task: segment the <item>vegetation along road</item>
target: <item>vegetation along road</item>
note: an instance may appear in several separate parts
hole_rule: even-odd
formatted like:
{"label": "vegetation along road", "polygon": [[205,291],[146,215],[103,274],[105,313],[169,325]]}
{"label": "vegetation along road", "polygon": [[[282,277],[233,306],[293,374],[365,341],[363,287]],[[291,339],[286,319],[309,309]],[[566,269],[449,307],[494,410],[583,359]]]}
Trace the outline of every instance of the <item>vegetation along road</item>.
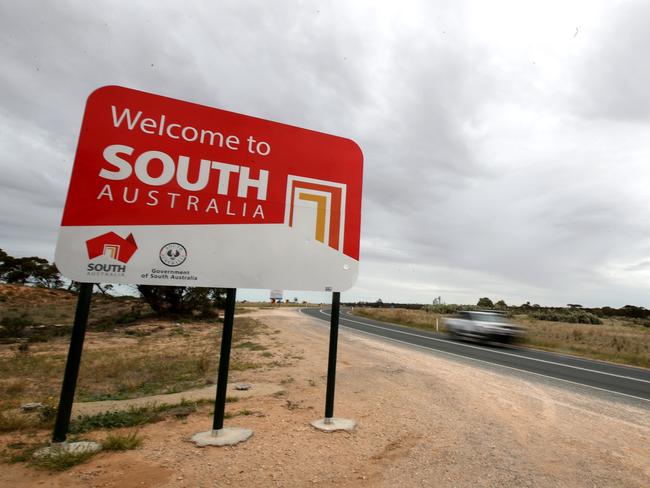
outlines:
{"label": "vegetation along road", "polygon": [[[541,379],[553,381],[558,380],[566,384],[587,388],[596,393],[612,396],[650,407],[650,370],[579,358],[572,356],[535,350],[521,347],[507,347],[452,340],[445,334],[416,329],[351,315],[342,309],[340,317],[340,326],[364,333],[413,346],[426,349],[454,357],[508,369],[515,372],[534,375]],[[330,322],[330,311],[316,308],[303,308],[300,312]]]}

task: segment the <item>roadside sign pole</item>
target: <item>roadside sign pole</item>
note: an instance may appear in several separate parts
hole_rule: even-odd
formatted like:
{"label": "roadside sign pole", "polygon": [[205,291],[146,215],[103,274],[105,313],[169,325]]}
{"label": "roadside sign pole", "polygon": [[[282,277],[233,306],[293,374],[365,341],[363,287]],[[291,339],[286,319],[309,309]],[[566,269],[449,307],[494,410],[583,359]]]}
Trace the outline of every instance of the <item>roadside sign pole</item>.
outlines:
{"label": "roadside sign pole", "polygon": [[218,375],[212,435],[217,435],[223,428],[228,376],[231,347],[236,299],[236,288],[228,288],[227,293],[222,336]]}
{"label": "roadside sign pole", "polygon": [[236,288],[228,288],[227,293],[222,336],[215,404],[212,430],[195,434],[191,439],[199,446],[224,446],[233,445],[246,440],[252,436],[253,431],[249,429],[234,427],[223,428],[227,388],[229,364],[231,348],[236,300]]}
{"label": "roadside sign pole", "polygon": [[334,404],[336,373],[337,349],[338,339],[340,308],[340,292],[333,292],[332,299],[329,348],[328,365],[326,394],[325,409],[325,415],[323,419],[319,419],[311,422],[312,426],[318,429],[326,432],[330,432],[338,430],[352,431],[356,426],[356,421],[349,419],[334,417],[333,413],[334,409]]}
{"label": "roadside sign pole", "polygon": [[54,430],[52,440],[53,443],[65,443],[67,437],[78,374],[92,295],[93,283],[81,283],[78,298],[74,321],[59,402]]}
{"label": "roadside sign pole", "polygon": [[325,412],[325,423],[331,423],[333,416],[335,390],[336,372],[337,350],[339,324],[340,302],[340,292],[333,292],[332,299],[329,347],[327,382]]}
{"label": "roadside sign pole", "polygon": [[212,430],[201,432],[192,436],[192,441],[199,446],[230,446],[246,440],[253,435],[253,431],[249,429],[243,429],[239,427],[223,427],[223,421],[226,408],[226,392],[228,388],[228,367],[230,363],[230,349],[232,345],[232,327],[235,320],[235,306],[237,294],[237,288],[228,288],[226,292],[226,307],[223,318],[223,332],[221,336],[221,353],[219,357],[219,372],[217,376],[217,395],[214,401],[214,417],[212,421]]}

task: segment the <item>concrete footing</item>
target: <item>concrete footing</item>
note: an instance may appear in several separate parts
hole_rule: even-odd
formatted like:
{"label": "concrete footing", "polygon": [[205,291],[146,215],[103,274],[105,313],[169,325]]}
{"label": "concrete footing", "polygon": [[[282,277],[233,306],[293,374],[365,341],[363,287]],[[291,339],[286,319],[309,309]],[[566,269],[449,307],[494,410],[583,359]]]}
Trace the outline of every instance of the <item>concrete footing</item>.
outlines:
{"label": "concrete footing", "polygon": [[331,432],[341,430],[351,432],[357,425],[356,421],[350,419],[331,417],[333,418],[326,418],[313,421],[311,425],[317,429],[327,432]]}
{"label": "concrete footing", "polygon": [[230,446],[247,440],[252,436],[253,431],[249,429],[232,427],[197,433],[191,439],[198,447],[213,446]]}
{"label": "concrete footing", "polygon": [[71,454],[94,453],[99,452],[102,448],[100,443],[88,441],[81,441],[77,442],[72,442],[52,443],[50,446],[39,449],[32,455],[37,458],[54,457],[66,454]]}

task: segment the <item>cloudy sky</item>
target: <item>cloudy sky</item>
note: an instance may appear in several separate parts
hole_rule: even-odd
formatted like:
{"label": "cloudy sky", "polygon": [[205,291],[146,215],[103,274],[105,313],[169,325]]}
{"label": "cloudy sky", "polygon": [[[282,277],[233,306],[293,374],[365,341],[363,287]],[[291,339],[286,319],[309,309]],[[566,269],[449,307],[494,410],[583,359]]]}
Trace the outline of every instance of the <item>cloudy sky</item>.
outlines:
{"label": "cloudy sky", "polygon": [[[99,85],[116,84],[355,139],[363,150],[365,157],[361,265],[358,283],[342,299],[429,302],[439,295],[446,303],[475,303],[482,295],[512,303],[650,306],[650,65],[648,61],[650,1],[480,1],[439,0],[411,1],[147,1],[112,2],[108,1],[0,1],[0,247],[17,256],[38,255],[52,260],[86,96]],[[268,292],[241,291],[239,297],[268,298]],[[288,292],[289,297],[316,299],[320,296]]]}

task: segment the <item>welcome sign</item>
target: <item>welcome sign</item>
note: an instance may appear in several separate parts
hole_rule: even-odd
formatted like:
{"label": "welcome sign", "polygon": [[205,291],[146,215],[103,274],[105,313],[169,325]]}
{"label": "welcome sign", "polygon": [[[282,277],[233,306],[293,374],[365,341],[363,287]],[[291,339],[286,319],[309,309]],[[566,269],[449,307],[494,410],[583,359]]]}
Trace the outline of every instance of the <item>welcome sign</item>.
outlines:
{"label": "welcome sign", "polygon": [[88,97],[56,251],[56,264],[65,276],[78,281],[214,287],[288,289],[344,291],[353,285],[358,274],[363,156],[359,148],[352,140],[117,86],[106,86],[95,91]]}

